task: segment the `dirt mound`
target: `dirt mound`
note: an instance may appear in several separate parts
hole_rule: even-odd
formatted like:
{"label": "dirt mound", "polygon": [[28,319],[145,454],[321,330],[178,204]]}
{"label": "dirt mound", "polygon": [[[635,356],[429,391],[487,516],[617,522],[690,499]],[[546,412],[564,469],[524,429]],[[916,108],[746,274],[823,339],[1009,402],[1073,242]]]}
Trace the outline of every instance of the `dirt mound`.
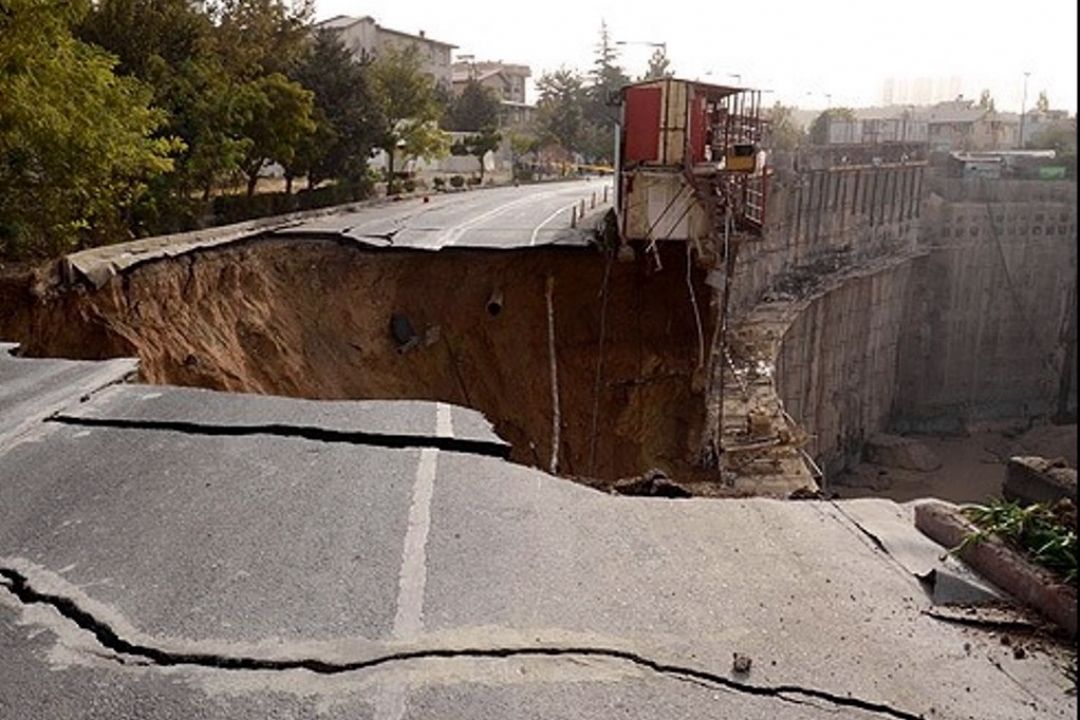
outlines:
{"label": "dirt mound", "polygon": [[[100,290],[66,289],[0,321],[0,333],[23,343],[27,355],[94,359],[137,354],[147,382],[326,399],[392,398],[441,400],[481,410],[512,445],[515,460],[545,468],[551,453],[553,411],[545,288],[548,276],[554,280],[555,341],[562,423],[558,453],[560,473],[613,480],[656,467],[677,481],[701,480],[688,462],[700,434],[702,401],[690,387],[699,352],[698,330],[686,280],[686,257],[682,246],[663,253],[660,273],[641,258],[631,263],[613,262],[595,248],[542,248],[522,250],[374,251],[330,241],[260,240],[140,266],[113,279]],[[709,317],[703,273],[692,268],[693,286],[704,322]]]}

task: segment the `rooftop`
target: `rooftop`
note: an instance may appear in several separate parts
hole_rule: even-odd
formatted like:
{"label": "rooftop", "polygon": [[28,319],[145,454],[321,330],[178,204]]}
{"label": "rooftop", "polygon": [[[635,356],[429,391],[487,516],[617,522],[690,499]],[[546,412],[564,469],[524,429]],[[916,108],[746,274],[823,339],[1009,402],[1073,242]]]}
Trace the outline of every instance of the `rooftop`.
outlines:
{"label": "rooftop", "polygon": [[351,17],[343,15],[340,15],[315,23],[316,28],[336,30],[343,30],[364,21],[374,23],[379,31],[453,49],[459,47],[456,45],[427,37],[422,29],[417,35],[385,27],[377,23],[372,16]]}

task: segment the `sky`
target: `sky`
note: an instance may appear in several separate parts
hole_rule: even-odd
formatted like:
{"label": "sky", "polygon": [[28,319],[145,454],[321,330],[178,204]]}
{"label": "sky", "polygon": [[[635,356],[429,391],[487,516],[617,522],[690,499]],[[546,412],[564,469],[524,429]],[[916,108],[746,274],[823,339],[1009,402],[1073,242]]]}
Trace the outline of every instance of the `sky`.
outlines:
{"label": "sky", "polygon": [[[530,65],[534,79],[561,66],[589,70],[603,20],[614,40],[665,43],[673,69],[679,77],[766,89],[765,103],[778,101],[808,109],[881,104],[886,77],[913,85],[918,78],[929,78],[944,89],[950,78],[959,78],[962,95],[976,99],[982,89],[989,89],[998,110],[1020,111],[1025,72],[1029,72],[1027,106],[1032,107],[1040,90],[1046,90],[1052,108],[1077,109],[1077,0],[1029,0],[1005,3],[994,0],[908,0],[904,3],[827,0],[774,0],[770,3],[681,0],[654,3],[602,0],[442,0],[316,0],[317,20],[339,15],[371,15],[384,27],[414,33],[424,29],[429,37],[458,45],[457,54]],[[620,61],[633,77],[644,72],[652,47],[630,44],[620,47]],[[738,7],[732,19],[725,15]]]}

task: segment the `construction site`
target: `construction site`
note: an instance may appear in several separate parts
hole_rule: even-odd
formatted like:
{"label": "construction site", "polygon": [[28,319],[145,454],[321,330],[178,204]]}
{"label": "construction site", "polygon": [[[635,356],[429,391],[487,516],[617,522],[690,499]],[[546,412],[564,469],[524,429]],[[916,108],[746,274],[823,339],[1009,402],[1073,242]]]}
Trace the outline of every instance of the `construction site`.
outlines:
{"label": "construction site", "polygon": [[[758,90],[666,78],[625,85],[619,97],[615,172],[560,181],[391,198],[82,250],[0,281],[0,640],[0,717],[11,717],[403,718],[552,717],[876,719],[1072,717],[1076,712],[1075,469],[1077,369],[1075,181],[953,178],[922,143],[880,142],[772,150]],[[1072,570],[1056,574],[971,524],[968,504],[1002,496],[1048,503],[1071,548]]]}
{"label": "construction site", "polygon": [[[481,411],[512,446],[512,459],[599,487],[642,491],[644,475],[660,474],[675,491],[701,495],[813,495],[860,462],[864,441],[879,432],[962,433],[989,423],[1074,423],[1076,410],[1076,185],[1065,181],[965,181],[936,176],[918,145],[841,146],[790,155],[762,151],[765,130],[757,91],[669,80],[629,86],[624,91],[620,162],[610,212],[593,212],[582,245],[421,250],[359,242],[320,231],[260,231],[145,258],[95,280],[80,272],[78,256],[6,286],[0,335],[19,342],[25,356],[95,359],[138,356],[143,382],[320,399],[427,399]],[[404,320],[417,342],[393,333],[393,319]]]}

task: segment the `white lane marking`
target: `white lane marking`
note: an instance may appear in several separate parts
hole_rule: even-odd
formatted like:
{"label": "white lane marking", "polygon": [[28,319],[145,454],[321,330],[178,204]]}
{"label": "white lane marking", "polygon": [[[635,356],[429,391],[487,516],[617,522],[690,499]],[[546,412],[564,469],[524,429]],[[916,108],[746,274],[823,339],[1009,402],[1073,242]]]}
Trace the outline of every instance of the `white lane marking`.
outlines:
{"label": "white lane marking", "polygon": [[447,403],[437,403],[436,408],[436,435],[439,437],[454,437],[452,421],[452,408]]}
{"label": "white lane marking", "polygon": [[576,202],[557,210],[535,227],[531,235],[529,245],[533,246],[537,239],[539,233],[543,227],[544,227],[553,220],[560,214],[574,207],[577,203]]}
{"label": "white lane marking", "polygon": [[403,560],[399,578],[399,589],[396,613],[392,632],[396,640],[416,640],[422,629],[422,612],[424,591],[426,582],[426,544],[430,526],[430,508],[433,495],[438,449],[426,448],[421,450],[405,536]]}
{"label": "white lane marking", "polygon": [[[560,214],[572,208],[582,200],[580,198],[573,203],[557,210],[535,227],[531,235],[529,245],[534,246],[540,232],[545,226],[556,218]],[[599,207],[606,203],[599,199],[596,203],[596,207]],[[595,190],[592,195],[595,196]],[[602,184],[601,189],[604,187]]]}
{"label": "white lane marking", "polygon": [[545,200],[552,197],[573,192],[580,192],[582,188],[576,186],[569,188],[562,188],[545,193],[533,193],[516,199],[480,214],[447,230],[436,239],[434,245],[439,246],[451,245],[456,242],[470,229],[483,222],[514,207],[524,204]]}
{"label": "white lane marking", "polygon": [[[397,607],[392,630],[393,639],[400,641],[412,641],[418,638],[423,628],[423,602],[426,583],[426,547],[430,526],[430,511],[437,465],[438,449],[426,448],[421,450],[405,534],[402,565],[400,570]],[[390,679],[375,698],[375,720],[402,720],[406,710],[406,687],[400,680]],[[437,406],[437,428],[450,428],[449,406],[439,402]]]}

